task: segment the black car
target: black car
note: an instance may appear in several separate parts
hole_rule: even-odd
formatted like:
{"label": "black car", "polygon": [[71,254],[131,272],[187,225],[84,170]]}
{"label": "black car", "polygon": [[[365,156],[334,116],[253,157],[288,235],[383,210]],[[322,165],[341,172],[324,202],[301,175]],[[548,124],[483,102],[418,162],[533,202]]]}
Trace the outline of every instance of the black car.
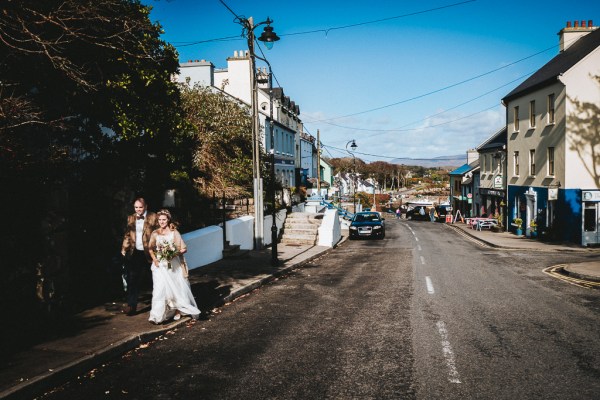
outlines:
{"label": "black car", "polygon": [[435,208],[437,214],[436,221],[441,222],[445,222],[446,220],[446,216],[449,215],[451,216],[452,212],[452,208],[451,206],[446,204],[441,204],[443,205],[437,205]]}
{"label": "black car", "polygon": [[350,239],[363,238],[376,238],[383,239],[385,236],[385,227],[384,218],[382,218],[378,212],[360,212],[355,214],[351,222],[349,229],[349,235]]}
{"label": "black car", "polygon": [[412,220],[430,220],[429,211],[427,207],[425,206],[416,206],[407,211],[406,218]]}

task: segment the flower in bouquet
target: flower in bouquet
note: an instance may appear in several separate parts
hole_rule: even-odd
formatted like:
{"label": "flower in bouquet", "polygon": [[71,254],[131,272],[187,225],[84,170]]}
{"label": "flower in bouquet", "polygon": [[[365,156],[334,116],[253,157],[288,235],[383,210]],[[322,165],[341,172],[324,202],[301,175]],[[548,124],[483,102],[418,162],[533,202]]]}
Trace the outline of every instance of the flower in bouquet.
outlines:
{"label": "flower in bouquet", "polygon": [[178,255],[179,253],[173,241],[163,240],[157,244],[157,258],[161,261],[167,261],[167,265],[169,269],[172,268],[171,261],[174,257]]}

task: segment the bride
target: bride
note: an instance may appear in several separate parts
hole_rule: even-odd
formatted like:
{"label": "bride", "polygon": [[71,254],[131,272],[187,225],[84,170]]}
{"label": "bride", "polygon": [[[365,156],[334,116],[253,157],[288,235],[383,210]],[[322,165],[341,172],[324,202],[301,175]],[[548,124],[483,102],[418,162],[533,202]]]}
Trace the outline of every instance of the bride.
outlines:
{"label": "bride", "polygon": [[187,271],[180,261],[180,257],[187,251],[186,246],[180,234],[171,221],[171,213],[167,210],[161,210],[157,214],[159,228],[152,233],[149,244],[149,251],[153,261],[151,268],[153,281],[152,302],[149,321],[157,324],[169,319],[179,320],[182,314],[190,315],[196,320],[200,313],[190,288],[187,278]]}

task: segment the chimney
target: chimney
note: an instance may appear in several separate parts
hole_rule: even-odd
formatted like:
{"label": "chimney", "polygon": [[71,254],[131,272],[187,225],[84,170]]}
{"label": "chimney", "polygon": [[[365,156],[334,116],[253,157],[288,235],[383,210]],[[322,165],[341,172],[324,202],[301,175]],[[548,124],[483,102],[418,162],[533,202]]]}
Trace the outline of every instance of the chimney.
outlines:
{"label": "chimney", "polygon": [[479,158],[479,152],[475,149],[470,149],[468,150],[467,151],[467,164],[470,164],[476,160],[480,159]]}
{"label": "chimney", "polygon": [[572,22],[567,20],[566,27],[564,28],[558,33],[559,37],[559,41],[560,53],[567,49],[580,38],[595,30],[598,28],[593,26],[593,20],[588,20],[587,25],[585,20],[580,21],[576,20]]}

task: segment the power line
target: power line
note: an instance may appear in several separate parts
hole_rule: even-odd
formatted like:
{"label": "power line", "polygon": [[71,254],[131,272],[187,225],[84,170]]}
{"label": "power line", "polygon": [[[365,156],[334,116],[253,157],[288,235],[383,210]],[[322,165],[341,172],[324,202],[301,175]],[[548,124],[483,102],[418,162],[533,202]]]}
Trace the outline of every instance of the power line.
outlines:
{"label": "power line", "polygon": [[477,0],[469,0],[461,2],[429,9],[401,15],[395,16],[374,20],[362,22],[340,26],[323,29],[319,29],[315,30],[292,33],[286,34],[282,34],[279,36],[291,36],[308,34],[324,32],[327,36],[330,31],[350,28],[392,20],[421,14],[448,8],[457,6],[476,1]]}
{"label": "power line", "polygon": [[[356,154],[381,158],[391,159],[402,158],[403,160],[418,161],[442,161],[455,160],[455,158],[447,156],[448,157],[428,158],[413,158],[407,157],[391,156],[387,156],[367,153],[354,151],[353,153]],[[323,145],[323,147],[338,151],[344,154],[349,153],[344,149],[328,145]]]}
{"label": "power line", "polygon": [[[483,97],[500,89],[524,78],[529,76],[535,72],[535,71],[523,75],[515,79],[496,88],[447,109],[438,113],[430,115],[418,120],[405,124],[398,128],[392,129],[377,129],[363,128],[341,125],[325,121],[327,120],[320,120],[306,121],[307,123],[322,122],[328,125],[350,130],[373,132],[380,132],[381,134],[391,132],[404,132],[424,129],[422,128],[415,128],[403,129],[406,127],[443,114]],[[452,120],[445,123],[450,123],[458,120]],[[375,135],[371,135],[368,137],[377,136]]]}
{"label": "power line", "polygon": [[337,117],[314,121],[312,122],[324,122],[363,114],[387,108],[412,101],[438,93],[463,84],[480,78],[509,67],[550,50],[556,48],[556,44],[552,46],[534,54],[523,58],[516,61],[475,76],[453,84],[419,95],[382,106]]}
{"label": "power line", "polygon": [[[378,19],[340,26],[314,30],[297,32],[285,34],[279,34],[279,36],[293,36],[317,33],[325,33],[326,36],[331,31],[345,29],[392,20],[408,17],[458,6],[468,3],[477,1],[475,0],[469,0],[438,7],[395,16]],[[212,42],[237,40],[241,40],[241,36],[229,36],[227,37],[210,39],[187,42],[173,42],[173,44],[178,43],[177,47],[183,47]],[[220,0],[220,2],[236,17],[236,21],[243,18],[233,11],[224,1]]]}

